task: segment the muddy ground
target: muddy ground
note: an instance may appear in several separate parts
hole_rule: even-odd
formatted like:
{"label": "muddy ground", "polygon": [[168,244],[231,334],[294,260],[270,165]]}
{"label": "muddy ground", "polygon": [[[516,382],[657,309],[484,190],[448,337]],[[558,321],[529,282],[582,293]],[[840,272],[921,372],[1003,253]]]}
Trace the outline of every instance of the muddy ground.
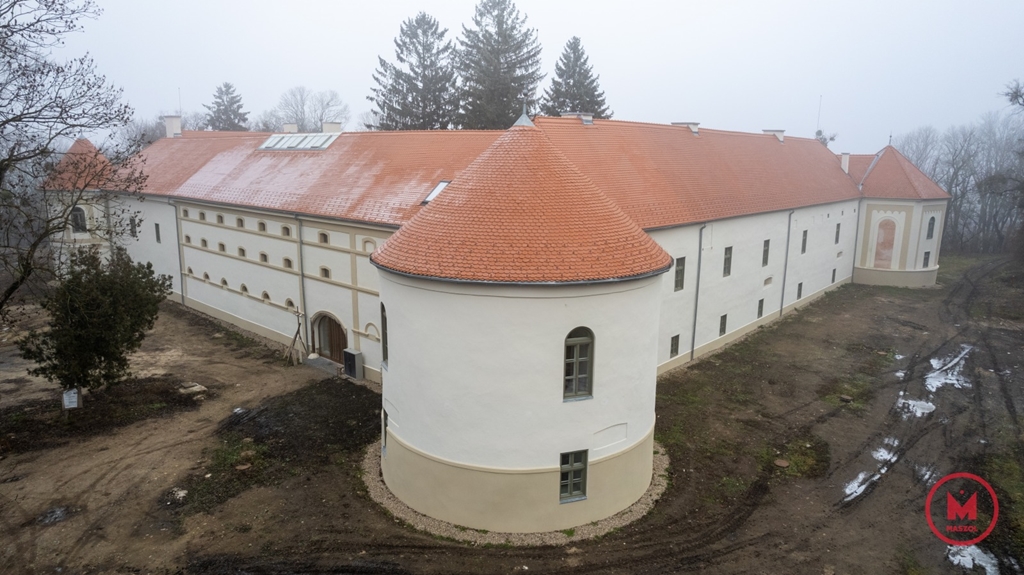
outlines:
{"label": "muddy ground", "polygon": [[[664,497],[646,518],[597,540],[534,548],[474,547],[418,533],[396,522],[366,497],[358,469],[363,448],[379,435],[379,395],[306,366],[288,367],[255,343],[169,304],[136,361],[141,377],[127,391],[86,400],[85,412],[98,403],[119,405],[67,423],[60,419],[56,390],[25,375],[6,341],[0,348],[0,573],[351,573],[660,573],[935,574],[971,572],[950,560],[949,547],[930,532],[923,512],[928,489],[938,478],[955,471],[972,471],[993,482],[1001,500],[1000,522],[976,553],[1002,574],[1014,573],[1024,547],[1024,481],[1019,413],[1024,398],[1024,271],[1004,261],[945,258],[939,288],[926,290],[847,286],[716,354],[659,379],[657,437],[672,457],[671,483]],[[170,396],[182,382],[198,382],[210,390],[199,399]]]}

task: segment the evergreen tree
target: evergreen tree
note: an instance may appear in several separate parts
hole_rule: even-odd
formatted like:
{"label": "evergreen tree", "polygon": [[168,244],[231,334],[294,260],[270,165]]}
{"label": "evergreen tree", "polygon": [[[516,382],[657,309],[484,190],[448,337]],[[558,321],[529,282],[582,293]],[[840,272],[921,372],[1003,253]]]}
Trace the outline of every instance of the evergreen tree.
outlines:
{"label": "evergreen tree", "polygon": [[379,57],[380,68],[372,75],[378,87],[372,88],[373,95],[367,97],[377,108],[372,110],[373,121],[364,125],[369,129],[390,130],[416,130],[447,129],[454,126],[457,109],[456,82],[453,59],[455,49],[450,41],[445,41],[446,29],[441,29],[437,21],[421,11],[417,16],[402,23],[399,36],[395,40],[397,64],[392,64]]}
{"label": "evergreen tree", "polygon": [[573,37],[568,41],[556,66],[555,74],[550,88],[546,90],[541,106],[542,113],[549,116],[557,116],[562,112],[592,112],[595,118],[606,119],[612,117],[612,112],[608,109],[603,92],[598,85],[599,76],[594,75],[579,37]]}
{"label": "evergreen tree", "polygon": [[541,48],[534,29],[525,27],[526,20],[510,0],[481,0],[474,10],[473,29],[463,26],[463,34],[460,40],[459,63],[462,83],[461,88],[462,108],[460,116],[463,129],[508,129],[522,113],[524,101],[529,109],[536,109],[536,89],[543,76],[540,71]]}
{"label": "evergreen tree", "polygon": [[216,88],[213,104],[209,105],[203,104],[209,112],[206,117],[206,124],[210,129],[220,131],[246,131],[248,112],[242,112],[241,96],[235,92],[234,86],[230,82],[226,82]]}

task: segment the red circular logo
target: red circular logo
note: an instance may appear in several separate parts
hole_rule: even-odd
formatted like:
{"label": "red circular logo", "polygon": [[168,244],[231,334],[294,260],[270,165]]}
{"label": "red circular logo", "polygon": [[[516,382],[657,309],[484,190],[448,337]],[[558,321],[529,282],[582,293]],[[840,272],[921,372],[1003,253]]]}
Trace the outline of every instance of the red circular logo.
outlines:
{"label": "red circular logo", "polygon": [[[926,502],[925,513],[930,528],[939,539],[950,545],[961,546],[968,546],[976,544],[983,540],[991,533],[995,526],[998,518],[998,502],[996,494],[990,485],[983,479],[976,475],[964,472],[960,472],[947,475],[941,479],[931,488]],[[960,540],[951,538],[936,526],[932,513],[932,503],[940,487],[950,481],[960,479],[972,481],[983,486],[991,498],[992,512],[990,522],[981,534],[969,540]],[[948,522],[945,529],[949,533],[976,533],[980,530],[977,525],[972,524],[977,520],[978,491],[970,493],[965,489],[959,489],[956,496],[951,490],[946,490],[946,518]]]}

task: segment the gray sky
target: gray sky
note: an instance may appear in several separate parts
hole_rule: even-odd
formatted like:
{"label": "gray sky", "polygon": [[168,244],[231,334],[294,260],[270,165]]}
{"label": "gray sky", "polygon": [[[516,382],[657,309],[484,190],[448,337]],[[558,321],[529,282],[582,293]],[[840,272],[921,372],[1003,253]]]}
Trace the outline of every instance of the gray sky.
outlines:
{"label": "gray sky", "polygon": [[[887,143],[890,132],[897,135],[928,123],[940,128],[974,121],[984,113],[1008,108],[1000,93],[1015,77],[1024,80],[1024,3],[1019,0],[923,1],[872,0],[836,3],[820,1],[582,1],[520,0],[516,3],[542,42],[546,88],[566,40],[579,35],[617,119],[648,122],[699,121],[706,128],[759,132],[763,128],[784,128],[789,135],[813,137],[822,96],[820,127],[839,134],[832,150],[872,154]],[[476,0],[393,0],[364,2],[296,0],[97,0],[105,13],[69,39],[63,55],[89,51],[108,80],[124,88],[125,97],[142,117],[176,111],[179,87],[184,111],[201,110],[220,82],[233,82],[252,117],[274,105],[282,92],[297,85],[338,91],[355,116],[370,109],[369,92],[378,55],[394,61],[393,41],[401,22],[422,10],[438,19],[455,39],[472,16]]]}

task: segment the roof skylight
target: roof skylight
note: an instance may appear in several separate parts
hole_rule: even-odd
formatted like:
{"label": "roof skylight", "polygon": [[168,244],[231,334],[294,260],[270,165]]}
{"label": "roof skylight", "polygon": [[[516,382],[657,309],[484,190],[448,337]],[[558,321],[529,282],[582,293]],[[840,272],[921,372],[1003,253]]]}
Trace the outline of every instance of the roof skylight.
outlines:
{"label": "roof skylight", "polygon": [[289,133],[287,134],[276,134],[269,137],[259,148],[262,150],[322,150],[327,148],[341,133],[323,133],[297,134]]}
{"label": "roof skylight", "polygon": [[424,204],[428,203],[434,199],[451,181],[446,180],[442,180],[435,186],[422,203]]}

